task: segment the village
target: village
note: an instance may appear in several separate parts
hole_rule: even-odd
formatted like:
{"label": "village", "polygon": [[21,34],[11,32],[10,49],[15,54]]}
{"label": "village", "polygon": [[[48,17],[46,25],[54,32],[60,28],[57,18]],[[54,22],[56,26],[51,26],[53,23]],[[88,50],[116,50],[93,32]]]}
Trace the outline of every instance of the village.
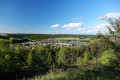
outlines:
{"label": "village", "polygon": [[31,46],[38,45],[49,46],[60,47],[64,46],[73,47],[80,47],[82,45],[86,45],[89,43],[82,41],[75,40],[69,39],[42,39],[44,40],[36,41],[32,41],[21,43],[22,46]]}

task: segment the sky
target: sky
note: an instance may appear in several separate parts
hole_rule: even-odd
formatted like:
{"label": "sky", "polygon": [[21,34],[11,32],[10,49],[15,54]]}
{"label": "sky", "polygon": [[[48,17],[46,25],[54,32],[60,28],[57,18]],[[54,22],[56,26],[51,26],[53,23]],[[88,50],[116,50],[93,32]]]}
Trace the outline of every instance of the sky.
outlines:
{"label": "sky", "polygon": [[104,20],[100,20],[100,18],[109,17],[113,17],[117,18],[120,17],[120,0],[0,0],[0,33],[26,33],[45,34],[95,34],[99,32],[107,32],[106,26],[110,25]]}

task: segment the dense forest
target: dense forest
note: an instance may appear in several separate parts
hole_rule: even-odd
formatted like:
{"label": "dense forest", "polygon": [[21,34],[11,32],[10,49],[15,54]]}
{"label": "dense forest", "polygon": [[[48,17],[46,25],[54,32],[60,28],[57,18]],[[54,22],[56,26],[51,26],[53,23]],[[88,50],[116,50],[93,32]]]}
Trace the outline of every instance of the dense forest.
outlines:
{"label": "dense forest", "polygon": [[94,37],[94,39],[90,41],[88,45],[82,45],[79,47],[65,47],[67,46],[61,47],[45,46],[41,45],[37,45],[33,47],[27,47],[29,48],[22,47],[19,44],[14,46],[13,43],[13,39],[15,36],[9,34],[10,37],[7,39],[8,38],[2,39],[0,39],[0,79],[3,80],[4,77],[4,80],[20,80],[18,79],[24,80],[28,79],[29,80],[120,80],[120,35],[119,37],[120,31],[120,24],[119,19],[118,19],[111,18],[106,20],[111,24],[112,28],[114,28],[114,32],[108,25],[109,34],[105,34],[99,33],[95,36],[89,35],[53,35],[33,34],[21,36],[19,35],[21,39],[25,39],[38,40],[50,38],[67,37],[74,37]]}
{"label": "dense forest", "polygon": [[2,34],[4,35],[0,35],[0,38],[5,39],[10,39],[8,38],[13,37],[15,39],[22,39],[35,40],[39,40],[53,38],[59,38],[70,37],[83,38],[92,38],[96,36],[94,35],[86,35],[72,34]]}

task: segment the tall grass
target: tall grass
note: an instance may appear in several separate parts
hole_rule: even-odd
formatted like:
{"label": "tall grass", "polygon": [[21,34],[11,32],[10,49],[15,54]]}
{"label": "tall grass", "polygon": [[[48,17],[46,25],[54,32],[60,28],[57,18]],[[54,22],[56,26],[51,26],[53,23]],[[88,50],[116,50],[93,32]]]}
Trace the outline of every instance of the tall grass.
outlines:
{"label": "tall grass", "polygon": [[44,76],[35,76],[34,78],[26,79],[29,80],[68,80],[67,77],[68,79],[67,74],[68,73],[64,72],[62,73],[57,74],[51,73],[50,73]]}
{"label": "tall grass", "polygon": [[51,73],[40,77],[40,76],[37,77],[36,75],[34,78],[26,79],[29,80],[119,80],[120,78],[118,79],[116,79],[111,76],[110,77],[108,72],[108,74],[103,72],[104,73],[100,73],[100,75],[95,75],[97,74],[93,71],[79,71],[75,70],[77,71],[71,70],[66,72],[55,74]]}

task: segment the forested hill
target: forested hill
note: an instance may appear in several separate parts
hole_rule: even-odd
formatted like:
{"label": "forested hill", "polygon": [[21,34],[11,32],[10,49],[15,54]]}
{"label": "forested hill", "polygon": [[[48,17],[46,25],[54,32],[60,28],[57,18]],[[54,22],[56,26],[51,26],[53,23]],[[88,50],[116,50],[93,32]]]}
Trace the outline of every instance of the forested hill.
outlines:
{"label": "forested hill", "polygon": [[[21,39],[19,38],[24,39],[37,40],[45,39],[52,38],[57,38],[70,37],[83,38],[91,38],[96,36],[94,35],[87,35],[73,34],[7,34],[7,36],[5,36],[5,38],[9,38],[12,37],[17,39]],[[4,37],[0,37],[3,38],[4,38]]]}

